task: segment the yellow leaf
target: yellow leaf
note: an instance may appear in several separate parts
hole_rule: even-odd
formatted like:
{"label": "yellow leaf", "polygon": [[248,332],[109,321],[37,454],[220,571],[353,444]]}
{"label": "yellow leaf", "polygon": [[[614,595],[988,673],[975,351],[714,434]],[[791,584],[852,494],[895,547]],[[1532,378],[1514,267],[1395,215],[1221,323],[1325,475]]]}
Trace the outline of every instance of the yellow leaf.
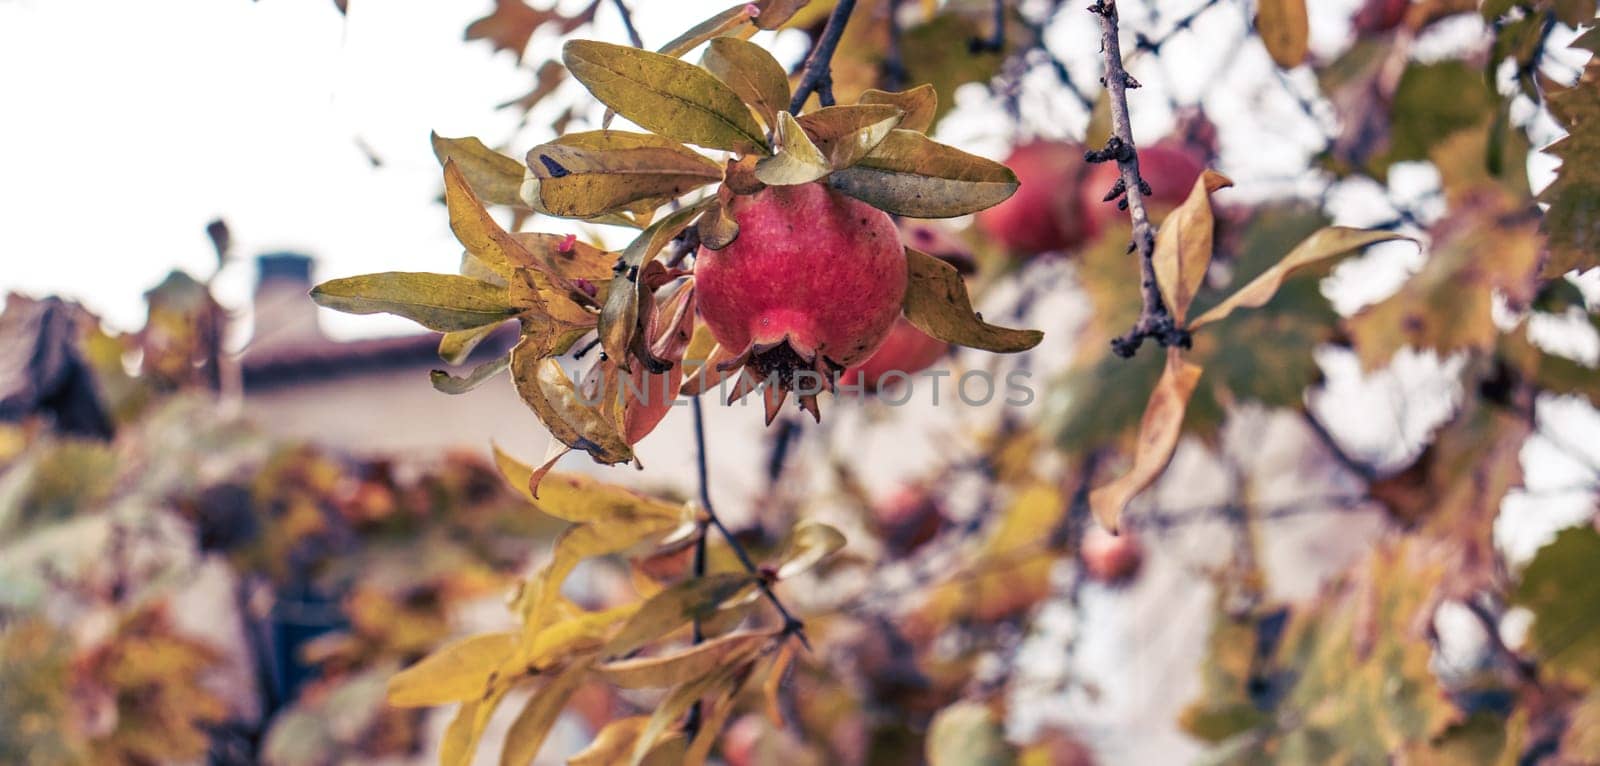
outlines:
{"label": "yellow leaf", "polygon": [[800,116],[797,121],[826,158],[827,163],[835,170],[847,168],[859,162],[884,143],[894,129],[901,124],[906,113],[897,106],[888,104],[826,107]]}
{"label": "yellow leaf", "polygon": [[[651,519],[617,524],[582,524],[569,527],[557,537],[551,559],[528,586],[532,591],[528,612],[525,616],[525,632],[535,637],[549,622],[549,615],[558,601],[562,585],[580,561],[626,550],[650,538],[662,535],[676,525]],[[594,638],[587,631],[594,626],[568,619],[563,631],[552,635],[563,638],[570,631],[576,631],[577,638]],[[609,626],[607,621],[625,618],[635,606],[629,605],[627,613],[614,610],[599,614],[592,620]],[[529,662],[541,662],[537,649],[525,649],[530,655]]]}
{"label": "yellow leaf", "polygon": [[1019,186],[1015,174],[1005,166],[934,141],[919,133],[908,130],[894,130],[877,148],[853,166],[829,175],[829,183],[833,188],[893,214],[923,218],[946,218],[972,213],[995,205],[1011,196]]}
{"label": "yellow leaf", "polygon": [[1016,330],[990,325],[977,316],[972,307],[964,281],[955,267],[939,259],[907,247],[908,282],[903,304],[906,318],[919,329],[936,339],[993,352],[1006,353],[1021,351],[1034,347],[1043,339],[1043,333],[1035,330]]}
{"label": "yellow leaf", "polygon": [[610,721],[597,732],[592,742],[581,751],[568,759],[567,766],[612,766],[624,760],[632,751],[640,735],[649,721],[648,716],[633,716]]}
{"label": "yellow leaf", "polygon": [[579,661],[565,669],[536,691],[511,725],[507,733],[501,756],[501,766],[521,766],[531,763],[538,754],[550,730],[571,696],[584,679],[589,667],[589,661]]}
{"label": "yellow leaf", "polygon": [[987,705],[973,701],[959,701],[938,712],[929,724],[926,745],[926,754],[929,766],[1009,766],[1015,763],[1016,755],[1014,748],[1006,741],[1001,723]]}
{"label": "yellow leaf", "polygon": [[638,235],[624,250],[621,256],[622,267],[611,280],[599,322],[599,339],[606,354],[624,370],[632,371],[632,345],[640,329],[639,324],[641,292],[638,285],[639,274],[664,248],[710,206],[717,202],[713,197],[679,209],[652,224]]}
{"label": "yellow leaf", "polygon": [[1346,227],[1326,227],[1316,232],[1298,245],[1286,256],[1226,299],[1191,322],[1189,328],[1193,329],[1224,319],[1240,308],[1256,308],[1264,305],[1271,299],[1288,276],[1300,268],[1326,259],[1346,254],[1380,242],[1410,239],[1402,235],[1392,232],[1364,230]]}
{"label": "yellow leaf", "polygon": [[1181,326],[1196,292],[1203,285],[1213,248],[1214,220],[1209,196],[1217,190],[1233,185],[1230,179],[1207,169],[1196,181],[1187,199],[1167,217],[1158,232],[1153,257],[1153,262],[1158,284],[1165,304],[1175,321]]}
{"label": "yellow leaf", "polygon": [[722,168],[718,163],[668,138],[617,131],[598,131],[566,137],[533,148],[527,156],[531,171],[539,180],[539,197],[545,209],[557,216],[585,218],[621,211],[640,201],[664,202],[701,186],[722,180]]}
{"label": "yellow leaf", "polygon": [[905,113],[897,128],[925,133],[931,127],[937,113],[938,105],[938,97],[936,89],[930,84],[924,84],[901,92],[892,92],[875,89],[865,90],[858,100],[858,104],[886,104],[895,106]]}
{"label": "yellow leaf", "polygon": [[695,578],[666,589],[648,599],[600,652],[605,656],[617,656],[629,654],[648,643],[676,630],[697,617],[706,618],[716,611],[720,605],[748,588],[755,582],[747,573],[716,573]]}
{"label": "yellow leaf", "polygon": [[1304,61],[1308,52],[1309,36],[1309,24],[1305,0],[1259,0],[1256,22],[1257,30],[1273,61],[1282,69],[1291,69]]}
{"label": "yellow leaf", "polygon": [[[533,668],[542,669],[558,663],[575,653],[591,651],[601,646],[617,623],[628,619],[638,611],[639,603],[631,603],[601,611],[591,612],[579,610],[563,599],[559,599],[538,615],[531,615],[517,662],[519,669]],[[535,604],[532,611],[541,611],[539,605]]]}
{"label": "yellow leaf", "polygon": [[668,56],[630,47],[588,40],[571,40],[563,48],[563,61],[572,73],[598,100],[638,125],[662,136],[710,148],[739,152],[767,151],[766,140],[750,111],[733,91],[704,69]]}
{"label": "yellow leaf", "polygon": [[525,206],[518,193],[527,169],[514,158],[492,150],[475,137],[447,138],[431,132],[430,137],[435,155],[442,166],[452,161],[460,170],[478,197],[492,204],[520,207]]}
{"label": "yellow leaf", "polygon": [[774,30],[785,24],[801,9],[809,5],[812,0],[759,0],[753,4],[757,7],[758,13],[754,20],[757,27],[764,30]]}
{"label": "yellow leaf", "polygon": [[747,632],[722,636],[673,654],[609,662],[595,666],[596,671],[609,682],[623,688],[663,688],[688,683],[706,676],[716,669],[737,663],[752,656],[772,640],[773,632]]}
{"label": "yellow leaf", "polygon": [[384,272],[328,281],[312,289],[311,296],[318,305],[351,314],[390,313],[409,319],[429,329],[442,332],[458,331],[498,324],[518,312],[509,304],[506,288],[478,280],[455,275],[400,272]]}
{"label": "yellow leaf", "polygon": [[765,711],[773,726],[780,728],[784,727],[785,723],[779,696],[786,675],[794,659],[796,642],[786,639],[769,669],[767,680],[763,683],[763,695],[765,702]]}
{"label": "yellow leaf", "polygon": [[749,24],[752,20],[752,4],[745,3],[732,6],[692,27],[659,49],[659,53],[668,56],[680,56],[691,51],[700,44],[723,35],[732,34],[746,35],[755,31]]}
{"label": "yellow leaf", "polygon": [[1135,449],[1134,465],[1128,473],[1091,491],[1089,499],[1091,510],[1104,528],[1116,533],[1123,510],[1131,499],[1155,481],[1165,469],[1177,445],[1187,404],[1201,375],[1202,369],[1183,360],[1180,350],[1172,347],[1168,352],[1166,366],[1151,396],[1141,422]]}
{"label": "yellow leaf", "polygon": [[482,698],[497,667],[517,649],[518,637],[516,633],[493,633],[468,637],[448,644],[390,678],[387,693],[388,703],[400,707],[426,707]]}
{"label": "yellow leaf", "polygon": [[464,377],[457,377],[441,370],[430,370],[430,381],[435,389],[443,393],[454,395],[463,394],[474,389],[490,378],[506,370],[509,364],[509,354],[504,354],[478,365]]}
{"label": "yellow leaf", "polygon": [[807,571],[846,545],[846,538],[838,529],[826,524],[808,520],[801,522],[795,526],[777,571],[777,579],[782,580]]}
{"label": "yellow leaf", "polygon": [[727,212],[726,206],[719,201],[707,209],[696,222],[696,228],[703,246],[716,251],[732,243],[737,237],[739,230],[738,222]]}
{"label": "yellow leaf", "polygon": [[783,68],[766,50],[757,45],[732,37],[718,37],[711,40],[701,60],[701,65],[726,84],[747,104],[759,114],[768,126],[775,127],[778,113],[787,109],[790,98],[790,86]]}
{"label": "yellow leaf", "polygon": [[749,672],[749,661],[741,663],[728,663],[701,677],[690,681],[672,690],[658,706],[638,738],[630,759],[631,766],[638,766],[656,745],[669,725],[681,718],[691,705],[716,688],[726,686],[737,690]]}
{"label": "yellow leaf", "polygon": [[717,740],[735,708],[733,697],[737,688],[727,688],[720,691],[711,701],[701,722],[700,727],[681,762],[685,766],[703,766],[713,745]]}
{"label": "yellow leaf", "polygon": [[451,365],[463,364],[478,345],[498,328],[500,324],[491,324],[465,330],[447,332],[441,337],[438,354],[442,360]]}
{"label": "yellow leaf", "polygon": [[501,450],[497,444],[491,445],[497,467],[510,486],[530,502],[537,502],[537,489],[543,478],[553,467],[556,462],[571,449],[554,442],[545,463],[535,468],[523,463]]}
{"label": "yellow leaf", "polygon": [[509,687],[497,687],[481,700],[463,702],[447,728],[440,747],[440,766],[466,766],[471,762],[482,734],[494,712]]}
{"label": "yellow leaf", "polygon": [[531,264],[533,260],[520,243],[503,229],[488,213],[470,185],[466,177],[452,159],[447,158],[444,164],[445,195],[451,229],[468,253],[481,261],[483,265],[504,278],[509,278],[514,267]]}
{"label": "yellow leaf", "polygon": [[828,174],[831,168],[828,160],[789,112],[780,112],[777,118],[774,140],[776,152],[771,156],[760,159],[756,164],[755,177],[763,183],[776,186],[810,183]]}
{"label": "yellow leaf", "polygon": [[535,413],[558,441],[572,448],[586,451],[598,462],[609,464],[625,462],[634,458],[631,450],[613,423],[582,399],[556,359],[543,356],[549,351],[527,336],[511,351],[511,370],[515,386],[524,401]]}

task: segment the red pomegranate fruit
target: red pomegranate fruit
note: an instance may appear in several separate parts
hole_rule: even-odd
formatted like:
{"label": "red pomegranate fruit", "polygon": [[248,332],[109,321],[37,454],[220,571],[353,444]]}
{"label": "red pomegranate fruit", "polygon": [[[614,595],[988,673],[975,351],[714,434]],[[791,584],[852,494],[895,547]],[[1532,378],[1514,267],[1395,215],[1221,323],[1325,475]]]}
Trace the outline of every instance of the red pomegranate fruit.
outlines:
{"label": "red pomegranate fruit", "polygon": [[[1204,166],[1196,151],[1176,142],[1160,141],[1148,147],[1138,148],[1141,175],[1152,190],[1145,198],[1152,221],[1157,222],[1184,200],[1203,171]],[[1114,201],[1105,201],[1104,197],[1114,185],[1121,171],[1116,162],[1096,163],[1089,171],[1081,187],[1081,201],[1096,232],[1127,215]]]}
{"label": "red pomegranate fruit", "polygon": [[1070,250],[1095,237],[1094,222],[1087,217],[1077,192],[1086,170],[1083,145],[1072,142],[1052,141],[1037,141],[1016,147],[1004,163],[1016,173],[1021,186],[1010,198],[977,214],[976,222],[980,230],[1016,254],[1027,256],[1049,251]]}
{"label": "red pomegranate fruit", "polygon": [[1107,584],[1122,584],[1134,579],[1142,564],[1143,554],[1141,545],[1131,532],[1125,531],[1116,536],[1097,526],[1092,526],[1085,532],[1081,547],[1080,554],[1085,570],[1092,579]]}
{"label": "red pomegranate fruit", "polygon": [[1409,5],[1409,0],[1367,0],[1352,17],[1352,24],[1357,34],[1368,35],[1386,32],[1397,27],[1404,21]]}
{"label": "red pomegranate fruit", "polygon": [[875,353],[867,360],[846,370],[840,377],[840,387],[860,393],[878,391],[882,386],[893,385],[933,365],[948,351],[949,345],[926,334],[902,316]]}
{"label": "red pomegranate fruit", "polygon": [[798,391],[802,407],[820,420],[815,394],[829,387],[833,375],[870,357],[888,335],[900,313],[906,286],[906,260],[898,230],[887,213],[815,183],[767,188],[752,195],[736,197],[729,210],[740,229],[735,241],[718,251],[701,247],[695,266],[697,309],[721,348],[738,356],[721,365],[724,369],[745,368],[729,399],[739,399],[766,381],[767,422],[771,424],[789,391]]}

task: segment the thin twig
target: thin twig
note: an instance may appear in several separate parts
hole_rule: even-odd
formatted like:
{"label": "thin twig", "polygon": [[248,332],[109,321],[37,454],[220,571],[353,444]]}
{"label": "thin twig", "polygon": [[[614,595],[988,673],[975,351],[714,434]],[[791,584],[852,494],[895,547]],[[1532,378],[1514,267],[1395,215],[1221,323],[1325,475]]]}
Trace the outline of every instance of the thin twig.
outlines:
{"label": "thin twig", "polygon": [[1120,49],[1116,0],[1097,0],[1088,10],[1099,17],[1102,31],[1102,52],[1106,67],[1104,81],[1109,97],[1113,134],[1104,149],[1085,153],[1086,160],[1093,162],[1117,161],[1121,176],[1107,197],[1107,201],[1123,196],[1119,206],[1129,210],[1133,237],[1132,250],[1137,252],[1140,260],[1143,306],[1138,320],[1126,334],[1111,341],[1114,353],[1125,358],[1133,356],[1145,338],[1153,338],[1163,346],[1189,346],[1189,333],[1175,324],[1163,301],[1155,274],[1154,261],[1155,229],[1150,222],[1143,198],[1151,189],[1141,177],[1137,152],[1132,133],[1126,91],[1139,85],[1125,70]]}
{"label": "thin twig", "polygon": [[621,18],[632,45],[637,48],[643,48],[644,46],[641,38],[633,22],[630,10],[625,4],[624,0],[613,0],[613,4],[616,8]]}
{"label": "thin twig", "polygon": [[992,19],[994,28],[989,36],[974,38],[969,41],[969,52],[974,54],[985,53],[997,53],[1003,51],[1005,46],[1005,27],[1006,23],[1005,12],[1005,0],[994,0]]}
{"label": "thin twig", "polygon": [[831,60],[856,4],[856,0],[839,0],[829,17],[816,45],[805,61],[800,81],[793,95],[789,108],[791,114],[797,114],[810,96],[816,92],[823,107],[833,106],[835,102],[832,90]]}

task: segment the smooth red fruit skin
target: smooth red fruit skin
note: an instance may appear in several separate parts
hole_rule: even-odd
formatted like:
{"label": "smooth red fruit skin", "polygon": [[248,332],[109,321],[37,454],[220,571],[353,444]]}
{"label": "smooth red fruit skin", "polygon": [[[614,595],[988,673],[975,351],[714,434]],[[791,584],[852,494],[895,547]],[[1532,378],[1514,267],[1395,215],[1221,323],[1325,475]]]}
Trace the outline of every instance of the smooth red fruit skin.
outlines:
{"label": "smooth red fruit skin", "polygon": [[872,524],[886,548],[893,555],[899,557],[913,552],[936,537],[945,526],[946,517],[939,501],[927,488],[916,485],[908,485],[900,488],[885,501],[872,508]]}
{"label": "smooth red fruit skin", "polygon": [[740,228],[735,241],[719,251],[701,247],[695,266],[698,310],[721,347],[737,354],[754,346],[758,352],[786,340],[801,357],[819,355],[844,368],[868,358],[888,334],[900,312],[906,285],[906,261],[898,231],[887,213],[814,183],[768,188],[753,195],[736,197],[730,212]]}
{"label": "smooth red fruit skin", "polygon": [[893,385],[905,382],[901,375],[892,375],[885,381],[882,376],[896,372],[911,376],[933,365],[948,351],[949,345],[926,334],[902,316],[875,353],[865,361],[845,371],[841,377],[841,385],[864,391],[877,391],[881,384]]}
{"label": "smooth red fruit skin", "polygon": [[[1150,146],[1138,148],[1141,175],[1151,188],[1151,194],[1145,196],[1153,221],[1157,221],[1186,198],[1205,167],[1192,149],[1166,142],[1158,142]],[[1102,230],[1112,222],[1128,217],[1126,211],[1119,209],[1115,201],[1107,202],[1102,199],[1114,185],[1121,171],[1115,162],[1096,163],[1089,171],[1081,188],[1081,198],[1096,231]]]}
{"label": "smooth red fruit skin", "polygon": [[1086,169],[1083,146],[1074,142],[1037,141],[1016,147],[1004,163],[1016,173],[1020,186],[1010,198],[977,214],[976,222],[980,230],[1016,254],[1030,255],[1049,251],[1068,250],[1094,238],[1097,233],[1085,215],[1077,191]]}
{"label": "smooth red fruit skin", "polygon": [[1086,531],[1081,546],[1080,555],[1086,571],[1093,580],[1108,584],[1121,584],[1130,580],[1139,572],[1143,557],[1142,547],[1132,533],[1125,531],[1119,535],[1112,535],[1096,525]]}
{"label": "smooth red fruit skin", "polygon": [[1358,34],[1367,35],[1389,31],[1400,25],[1404,19],[1409,5],[1409,0],[1367,0],[1352,18],[1353,27]]}

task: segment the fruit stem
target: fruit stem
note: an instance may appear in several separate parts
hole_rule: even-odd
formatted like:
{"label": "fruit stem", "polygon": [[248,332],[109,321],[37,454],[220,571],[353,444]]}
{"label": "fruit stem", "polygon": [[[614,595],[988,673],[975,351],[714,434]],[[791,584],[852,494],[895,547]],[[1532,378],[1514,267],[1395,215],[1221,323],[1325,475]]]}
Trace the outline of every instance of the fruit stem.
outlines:
{"label": "fruit stem", "polygon": [[833,106],[835,102],[832,91],[831,60],[856,4],[856,0],[839,0],[829,17],[815,47],[806,59],[800,81],[793,95],[789,108],[790,114],[798,114],[812,93],[816,93],[822,106]]}
{"label": "fruit stem", "polygon": [[1142,310],[1133,328],[1111,342],[1114,353],[1125,358],[1133,356],[1145,338],[1154,338],[1163,346],[1189,346],[1188,332],[1176,326],[1162,299],[1153,264],[1155,229],[1150,222],[1144,199],[1149,187],[1140,174],[1138,155],[1132,133],[1126,91],[1140,86],[1125,70],[1120,47],[1116,0],[1097,0],[1088,10],[1100,19],[1103,55],[1106,67],[1103,81],[1107,89],[1113,131],[1105,149],[1086,153],[1086,160],[1093,162],[1117,161],[1125,202],[1132,224],[1133,248],[1139,254],[1141,273]]}

